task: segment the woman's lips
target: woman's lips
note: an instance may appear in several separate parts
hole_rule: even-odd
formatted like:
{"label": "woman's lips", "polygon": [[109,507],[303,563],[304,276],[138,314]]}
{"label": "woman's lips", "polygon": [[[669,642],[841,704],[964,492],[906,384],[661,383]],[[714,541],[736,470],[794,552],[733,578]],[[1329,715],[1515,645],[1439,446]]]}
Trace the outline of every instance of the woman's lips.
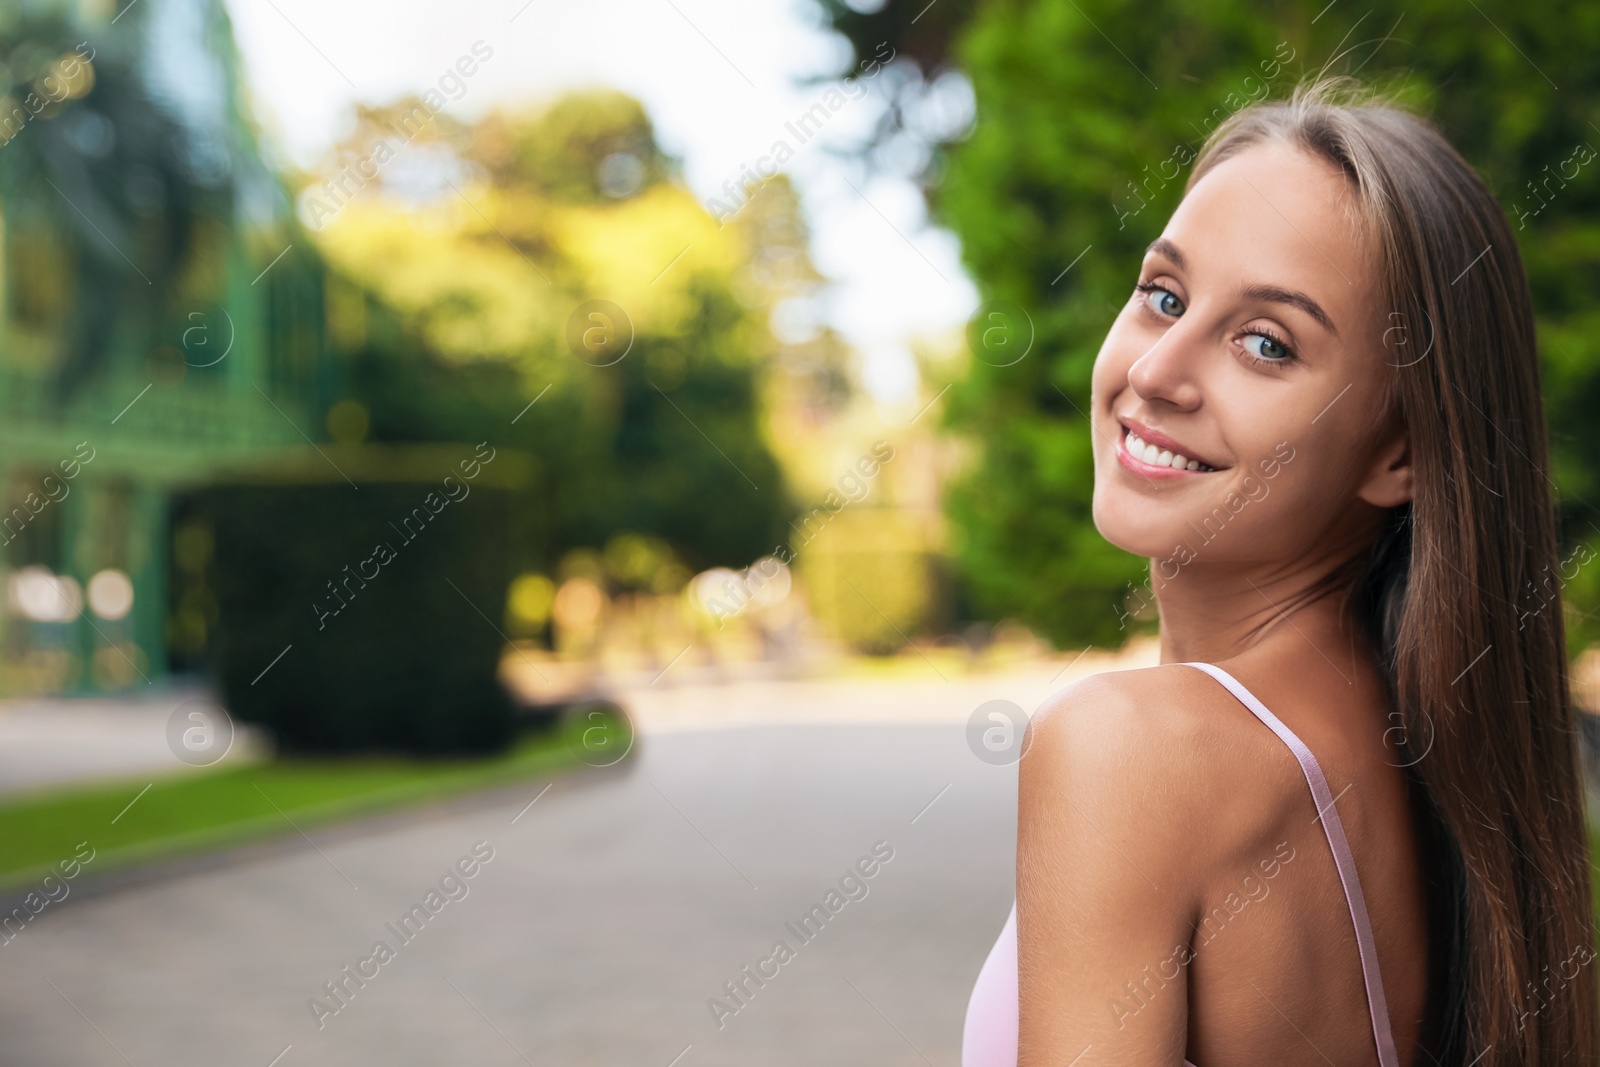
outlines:
{"label": "woman's lips", "polygon": [[1168,448],[1147,441],[1131,428],[1125,426],[1117,450],[1117,457],[1124,467],[1147,478],[1191,476],[1214,472],[1216,468]]}
{"label": "woman's lips", "polygon": [[[1128,417],[1119,417],[1115,420],[1130,438],[1133,445],[1132,455],[1155,465],[1169,465],[1173,457],[1181,456],[1184,462],[1179,464],[1178,469],[1194,469],[1206,472],[1227,468],[1227,464],[1213,462],[1187,445],[1164,433]],[[1162,452],[1169,454],[1167,461],[1159,458]],[[1196,463],[1197,467],[1189,467],[1190,459]],[[1148,446],[1153,446],[1155,451],[1151,452]]]}

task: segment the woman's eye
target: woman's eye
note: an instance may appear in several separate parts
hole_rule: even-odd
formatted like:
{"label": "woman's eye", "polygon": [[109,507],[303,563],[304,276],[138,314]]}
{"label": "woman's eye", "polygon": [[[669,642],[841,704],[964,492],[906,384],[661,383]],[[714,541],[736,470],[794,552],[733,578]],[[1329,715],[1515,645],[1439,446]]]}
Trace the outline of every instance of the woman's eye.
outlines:
{"label": "woman's eye", "polygon": [[1257,357],[1269,361],[1281,361],[1289,355],[1289,351],[1283,344],[1268,336],[1258,333],[1252,333],[1244,336],[1242,343],[1246,350]]}
{"label": "woman's eye", "polygon": [[1145,300],[1148,307],[1157,313],[1169,317],[1178,317],[1183,313],[1184,309],[1183,303],[1172,292],[1157,288],[1146,291]]}

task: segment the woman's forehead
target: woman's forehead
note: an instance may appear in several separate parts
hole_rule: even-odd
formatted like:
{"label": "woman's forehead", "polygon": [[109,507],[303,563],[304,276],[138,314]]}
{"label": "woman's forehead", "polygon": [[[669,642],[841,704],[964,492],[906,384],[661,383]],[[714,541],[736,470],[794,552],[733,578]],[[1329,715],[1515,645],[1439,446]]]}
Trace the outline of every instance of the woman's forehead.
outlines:
{"label": "woman's forehead", "polygon": [[1371,316],[1378,287],[1371,242],[1354,206],[1355,194],[1345,177],[1329,162],[1282,142],[1268,142],[1246,148],[1212,167],[1196,181],[1174,213],[1162,237],[1181,251],[1184,266],[1196,277],[1226,281],[1242,290],[1254,286],[1277,286],[1310,293],[1338,324],[1356,327]]}

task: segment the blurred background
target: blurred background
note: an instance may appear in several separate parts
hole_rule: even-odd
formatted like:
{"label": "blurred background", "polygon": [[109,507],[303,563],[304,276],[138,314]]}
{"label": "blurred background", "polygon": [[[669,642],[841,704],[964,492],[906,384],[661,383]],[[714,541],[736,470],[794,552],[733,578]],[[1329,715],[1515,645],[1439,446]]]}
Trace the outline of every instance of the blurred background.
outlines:
{"label": "blurred background", "polygon": [[[305,0],[13,0],[0,10],[0,899],[0,1061],[19,1064],[572,1062],[956,1063],[966,995],[1011,902],[1016,740],[1041,699],[1081,674],[1156,661],[1146,564],[1103,543],[1090,522],[1089,368],[1147,244],[1162,229],[1203,138],[1230,114],[1322,70],[1357,74],[1431,113],[1506,205],[1535,291],[1563,534],[1562,565],[1513,609],[1565,611],[1579,705],[1600,711],[1600,471],[1596,68],[1600,11],[1574,3],[1127,4],[1119,0],[509,0],[320,4]],[[865,855],[880,866],[811,939],[790,930]],[[417,948],[392,925],[416,903],[428,918]]]}

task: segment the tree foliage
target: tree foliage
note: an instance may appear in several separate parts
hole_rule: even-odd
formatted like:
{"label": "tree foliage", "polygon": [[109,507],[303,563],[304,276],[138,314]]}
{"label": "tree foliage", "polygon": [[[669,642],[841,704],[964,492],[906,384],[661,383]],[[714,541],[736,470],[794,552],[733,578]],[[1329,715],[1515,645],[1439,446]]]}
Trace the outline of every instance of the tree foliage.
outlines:
{"label": "tree foliage", "polygon": [[[357,353],[350,366],[353,394],[371,409],[371,435],[379,440],[495,438],[540,458],[534,492],[547,519],[531,565],[546,564],[571,547],[602,544],[619,529],[664,537],[692,567],[747,564],[777,543],[792,511],[783,476],[762,431],[762,391],[775,345],[766,323],[772,294],[750,275],[765,238],[752,219],[721,228],[676,179],[674,162],[660,151],[642,106],[622,93],[597,91],[573,94],[544,107],[495,111],[470,127],[437,116],[381,166],[365,165],[361,190],[321,219],[321,248],[346,286]],[[398,139],[396,118],[412,111],[413,101],[366,110],[328,168],[331,180],[377,155],[374,145]],[[387,317],[401,328],[386,337],[372,328]],[[327,185],[312,185],[305,198],[330,196]],[[600,346],[580,351],[583,337]]]}

